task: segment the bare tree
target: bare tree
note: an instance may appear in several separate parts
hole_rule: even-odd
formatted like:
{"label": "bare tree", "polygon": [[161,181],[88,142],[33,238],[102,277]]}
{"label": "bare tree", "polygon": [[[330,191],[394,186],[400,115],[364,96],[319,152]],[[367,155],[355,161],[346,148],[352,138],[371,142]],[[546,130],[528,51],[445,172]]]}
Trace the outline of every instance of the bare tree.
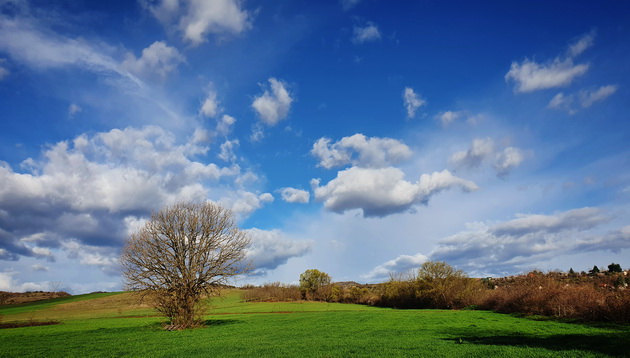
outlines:
{"label": "bare tree", "polygon": [[188,203],[178,203],[153,214],[146,225],[129,237],[122,251],[120,262],[127,289],[140,292],[143,298],[147,298],[157,311],[169,318],[172,325],[178,328],[187,328],[198,324],[200,316],[204,314],[203,297],[220,294],[221,285],[225,285],[230,277],[247,272],[251,268],[244,261],[246,250],[250,243],[249,237],[235,225],[232,212],[215,204],[209,203],[198,204]]}

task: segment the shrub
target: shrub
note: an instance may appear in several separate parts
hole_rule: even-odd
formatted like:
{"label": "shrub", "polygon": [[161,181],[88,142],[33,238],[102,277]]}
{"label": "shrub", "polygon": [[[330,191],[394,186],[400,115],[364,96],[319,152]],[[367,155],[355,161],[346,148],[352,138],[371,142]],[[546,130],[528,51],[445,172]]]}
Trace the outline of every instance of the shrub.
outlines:
{"label": "shrub", "polygon": [[264,302],[293,301],[300,300],[301,294],[298,286],[294,285],[285,285],[278,282],[268,283],[258,287],[252,286],[244,287],[240,297],[245,301]]}

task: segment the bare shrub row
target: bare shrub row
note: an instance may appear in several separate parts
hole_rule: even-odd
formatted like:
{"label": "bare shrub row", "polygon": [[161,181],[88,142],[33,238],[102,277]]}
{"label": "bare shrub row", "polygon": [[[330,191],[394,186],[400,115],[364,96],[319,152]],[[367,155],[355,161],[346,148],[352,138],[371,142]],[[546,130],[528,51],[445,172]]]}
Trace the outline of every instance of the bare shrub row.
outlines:
{"label": "bare shrub row", "polygon": [[538,315],[562,318],[571,318],[586,321],[602,321],[624,323],[630,323],[630,290],[620,288],[601,287],[597,280],[590,282],[569,283],[565,280],[560,280],[552,274],[531,274],[520,278],[511,283],[500,286],[486,293],[483,297],[479,297],[479,307],[503,313],[518,313],[526,315]]}
{"label": "bare shrub row", "polygon": [[263,286],[244,286],[240,297],[245,301],[264,302],[293,301],[301,300],[302,296],[299,286],[293,285],[286,285],[277,282],[261,285]]}
{"label": "bare shrub row", "polygon": [[398,308],[461,309],[471,307],[492,310],[498,312],[575,319],[580,321],[630,323],[630,290],[626,288],[623,274],[595,275],[565,274],[554,272],[545,274],[535,270],[526,275],[499,279],[484,280],[467,277],[463,271],[455,269],[444,262],[427,261],[418,271],[402,274],[392,275],[389,281],[381,284],[363,285],[353,282],[326,284],[314,286],[309,284],[309,289],[305,290],[303,281],[301,286],[272,283],[257,287],[251,286],[243,290],[242,297],[245,301],[294,301],[302,299],[321,301],[360,304]]}

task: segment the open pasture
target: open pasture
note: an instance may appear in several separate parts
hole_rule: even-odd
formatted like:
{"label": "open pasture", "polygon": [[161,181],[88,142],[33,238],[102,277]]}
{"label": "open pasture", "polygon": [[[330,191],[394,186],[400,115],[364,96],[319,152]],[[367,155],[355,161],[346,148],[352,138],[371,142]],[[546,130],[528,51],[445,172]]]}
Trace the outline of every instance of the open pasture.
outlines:
{"label": "open pasture", "polygon": [[250,356],[340,357],[356,356],[395,357],[423,356],[440,357],[466,356],[581,357],[626,356],[630,345],[630,327],[614,325],[589,325],[522,318],[484,311],[402,310],[347,304],[310,302],[251,303],[240,301],[239,290],[233,290],[222,299],[214,299],[205,327],[183,331],[167,331],[162,328],[163,318],[157,316],[148,308],[137,304],[131,293],[91,294],[15,306],[0,307],[1,322],[58,320],[62,324],[6,329],[0,330],[0,357],[69,357],[84,356],[107,357],[176,357],[209,356],[238,357]]}

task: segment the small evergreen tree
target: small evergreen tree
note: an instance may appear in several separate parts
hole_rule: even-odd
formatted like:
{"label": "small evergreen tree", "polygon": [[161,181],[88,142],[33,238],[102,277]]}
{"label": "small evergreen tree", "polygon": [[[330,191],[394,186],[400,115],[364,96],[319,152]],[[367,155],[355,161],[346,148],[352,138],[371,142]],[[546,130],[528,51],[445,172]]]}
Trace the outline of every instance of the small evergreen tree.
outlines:
{"label": "small evergreen tree", "polygon": [[608,265],[608,272],[611,273],[620,273],[623,271],[620,265],[621,264],[610,263],[612,264]]}
{"label": "small evergreen tree", "polygon": [[594,269],[589,270],[589,274],[591,275],[595,275],[599,273],[600,273],[600,271],[596,264],[593,268]]}

